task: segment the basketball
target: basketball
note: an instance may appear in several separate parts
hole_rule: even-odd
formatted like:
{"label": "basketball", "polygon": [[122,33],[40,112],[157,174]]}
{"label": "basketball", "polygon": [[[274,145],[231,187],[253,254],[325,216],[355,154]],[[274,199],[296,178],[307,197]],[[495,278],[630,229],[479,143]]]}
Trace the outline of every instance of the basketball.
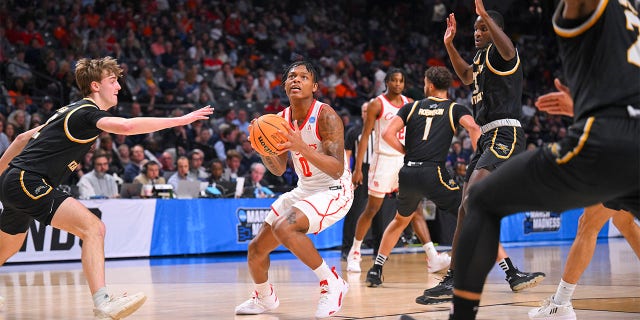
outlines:
{"label": "basketball", "polygon": [[275,114],[264,114],[257,119],[252,123],[249,139],[253,148],[260,154],[266,156],[276,156],[281,154],[285,151],[277,146],[288,141],[287,139],[280,134],[278,134],[278,130],[285,130],[286,126],[289,126],[286,120],[282,117]]}

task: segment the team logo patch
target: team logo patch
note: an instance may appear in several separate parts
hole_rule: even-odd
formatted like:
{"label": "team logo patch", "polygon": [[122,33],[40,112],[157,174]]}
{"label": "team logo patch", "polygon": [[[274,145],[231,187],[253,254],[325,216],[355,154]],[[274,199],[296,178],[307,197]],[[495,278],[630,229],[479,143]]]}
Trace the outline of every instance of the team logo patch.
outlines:
{"label": "team logo patch", "polygon": [[314,122],[315,124],[316,118],[317,117],[310,117],[309,119],[309,123],[313,124]]}
{"label": "team logo patch", "polygon": [[511,150],[510,147],[506,145],[501,143],[498,143],[493,146],[494,151],[503,156],[508,156]]}

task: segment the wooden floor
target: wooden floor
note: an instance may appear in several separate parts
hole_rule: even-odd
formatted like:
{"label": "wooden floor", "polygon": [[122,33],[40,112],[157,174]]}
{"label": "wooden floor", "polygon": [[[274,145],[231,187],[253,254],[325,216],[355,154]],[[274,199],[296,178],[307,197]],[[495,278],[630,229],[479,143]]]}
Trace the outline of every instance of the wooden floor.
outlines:
{"label": "wooden floor", "polygon": [[[255,316],[234,316],[234,307],[249,297],[252,287],[244,255],[189,258],[107,261],[107,281],[112,292],[131,292],[144,291],[148,297],[146,304],[128,319],[244,319],[248,320],[269,319],[313,319],[319,292],[316,276],[289,253],[273,254],[271,277],[282,304],[274,313]],[[6,298],[5,311],[0,314],[0,319],[92,319],[92,302],[79,263],[59,263],[55,264],[26,264],[8,265],[0,268],[0,294]],[[333,319],[397,319],[404,313],[418,319],[447,319],[449,305],[426,306],[415,304],[414,299],[426,288],[436,284],[442,275],[427,275],[423,253],[393,254],[384,269],[384,285],[379,288],[368,288],[364,283],[365,274],[342,274],[351,284],[343,308]],[[577,288],[573,302],[579,319],[640,319],[640,263],[627,243],[622,238],[598,243],[596,255]],[[504,279],[504,273],[497,267],[489,274],[478,319],[527,319],[527,311],[555,291],[570,244],[544,246],[514,247],[507,249],[516,265],[522,269],[547,272],[547,277],[540,286],[520,293],[512,293]],[[345,271],[346,267],[336,251],[322,251],[325,261]],[[365,256],[362,265],[364,272],[371,266],[371,256]]]}

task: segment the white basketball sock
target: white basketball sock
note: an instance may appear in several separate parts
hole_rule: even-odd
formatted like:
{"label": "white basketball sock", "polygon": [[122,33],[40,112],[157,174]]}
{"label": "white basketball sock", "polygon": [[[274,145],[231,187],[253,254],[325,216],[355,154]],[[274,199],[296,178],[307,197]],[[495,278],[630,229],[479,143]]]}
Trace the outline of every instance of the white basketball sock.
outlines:
{"label": "white basketball sock", "polygon": [[427,256],[428,260],[433,260],[438,254],[438,253],[433,244],[433,242],[429,242],[425,244],[424,243],[423,248],[424,249]]}
{"label": "white basketball sock", "polygon": [[260,284],[255,284],[255,289],[258,294],[258,297],[261,298],[269,296],[272,294],[272,288],[270,283],[267,281],[265,282]]}
{"label": "white basketball sock", "polygon": [[561,281],[554,296],[553,297],[554,302],[557,304],[565,304],[571,301],[572,296],[577,285],[578,284],[571,284],[562,280]]}
{"label": "white basketball sock", "polygon": [[336,278],[335,276],[324,260],[323,260],[322,264],[316,269],[312,271],[316,274],[316,275],[320,281],[327,279],[328,280],[335,280]]}
{"label": "white basketball sock", "polygon": [[358,240],[354,237],[353,243],[351,248],[350,252],[359,252],[361,251],[361,247],[363,240]]}

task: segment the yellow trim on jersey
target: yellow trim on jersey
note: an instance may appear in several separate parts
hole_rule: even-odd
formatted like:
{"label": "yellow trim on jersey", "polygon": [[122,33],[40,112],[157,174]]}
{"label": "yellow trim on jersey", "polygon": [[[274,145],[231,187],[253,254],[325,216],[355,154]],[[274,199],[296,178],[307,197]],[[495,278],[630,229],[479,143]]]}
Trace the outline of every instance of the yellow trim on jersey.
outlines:
{"label": "yellow trim on jersey", "polygon": [[455,102],[453,102],[450,104],[449,115],[449,119],[452,130],[455,136],[456,132],[456,129],[453,118],[453,107],[455,106]]}
{"label": "yellow trim on jersey", "polygon": [[64,125],[64,130],[67,137],[70,141],[78,143],[88,143],[92,142],[100,136],[98,135],[92,138],[86,139],[78,139],[72,136],[70,132],[69,131],[68,125],[68,121],[70,117],[73,113],[81,108],[87,107],[91,107],[98,108],[94,105],[90,104],[84,104],[75,109],[71,111],[65,116]]}
{"label": "yellow trim on jersey", "polygon": [[49,187],[46,192],[40,195],[36,196],[32,195],[27,189],[24,183],[23,177],[25,172],[24,170],[21,170],[20,175],[20,183],[24,193],[31,198],[31,199],[36,200],[50,193],[53,189],[50,185],[48,185],[44,179],[42,179],[43,183]]}
{"label": "yellow trim on jersey", "polygon": [[492,45],[490,45],[488,49],[486,51],[486,58],[485,56],[486,65],[492,73],[502,76],[507,76],[512,74],[517,71],[518,68],[520,64],[519,54],[516,48],[516,57],[517,61],[515,65],[511,70],[505,71],[500,71],[496,69],[491,65],[488,54],[489,50]]}
{"label": "yellow trim on jersey", "polygon": [[490,149],[491,151],[497,158],[502,159],[508,159],[512,154],[514,150],[515,144],[516,146],[517,136],[517,132],[516,127],[512,127],[513,129],[513,141],[511,146],[510,151],[506,156],[502,156],[496,153],[493,147],[494,147],[496,138],[497,138],[497,134],[500,128],[496,128],[492,139],[492,143]]}
{"label": "yellow trim on jersey", "polygon": [[420,101],[415,101],[412,107],[410,112],[407,117],[407,122],[408,122],[414,111],[419,102]]}
{"label": "yellow trim on jersey", "polygon": [[438,174],[439,180],[442,185],[449,190],[453,191],[455,190],[459,190],[460,188],[457,184],[456,187],[452,187],[448,184],[443,181],[441,170],[440,166],[438,166]]}
{"label": "yellow trim on jersey", "polygon": [[556,164],[564,164],[568,162],[582,150],[587,140],[592,126],[595,120],[595,117],[589,117],[586,122],[584,127],[583,132],[579,139],[578,145],[573,148],[573,150],[564,155],[562,158],[556,159]]}
{"label": "yellow trim on jersey", "polygon": [[597,22],[604,12],[609,0],[601,0],[598,5],[598,6],[589,18],[589,19],[577,27],[568,29],[560,27],[556,24],[556,20],[560,17],[564,8],[564,4],[563,2],[557,7],[556,11],[553,16],[552,20],[555,33],[559,36],[565,38],[570,38],[578,36],[585,32],[589,29]]}

